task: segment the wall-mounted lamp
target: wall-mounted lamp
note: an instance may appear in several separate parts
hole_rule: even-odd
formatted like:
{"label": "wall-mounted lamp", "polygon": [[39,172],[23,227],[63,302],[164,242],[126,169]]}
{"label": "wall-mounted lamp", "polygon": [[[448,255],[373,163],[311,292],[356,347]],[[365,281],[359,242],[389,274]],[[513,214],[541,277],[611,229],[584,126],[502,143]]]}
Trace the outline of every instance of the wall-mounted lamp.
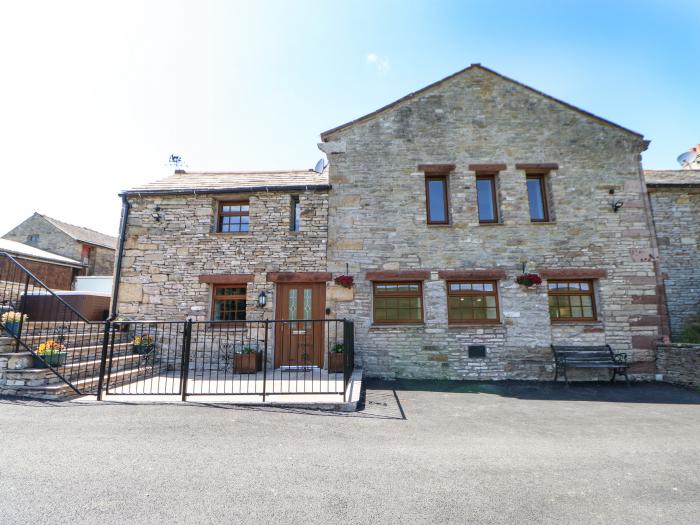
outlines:
{"label": "wall-mounted lamp", "polygon": [[161,209],[161,207],[160,206],[156,206],[154,210],[155,210],[153,214],[152,212],[152,217],[156,222],[160,222],[161,218],[161,216],[159,213]]}
{"label": "wall-mounted lamp", "polygon": [[[613,198],[611,202],[611,207],[613,212],[616,213],[623,207],[624,203],[624,202],[620,200],[616,200],[613,196]],[[615,194],[615,190],[611,188],[609,191],[610,196]]]}
{"label": "wall-mounted lamp", "polygon": [[266,292],[265,291],[261,291],[258,296],[257,301],[258,306],[262,308],[266,306],[267,300]]}
{"label": "wall-mounted lamp", "polygon": [[522,272],[523,274],[526,273],[527,262],[526,260],[522,260],[521,262]]}

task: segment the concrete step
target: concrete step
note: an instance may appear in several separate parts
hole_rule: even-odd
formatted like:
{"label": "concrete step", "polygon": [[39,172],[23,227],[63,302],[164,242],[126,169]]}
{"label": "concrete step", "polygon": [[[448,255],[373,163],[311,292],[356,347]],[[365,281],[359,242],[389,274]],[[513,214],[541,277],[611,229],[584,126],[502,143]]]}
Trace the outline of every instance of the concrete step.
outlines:
{"label": "concrete step", "polygon": [[[101,345],[103,340],[103,332],[81,332],[79,333],[73,333],[63,334],[59,333],[49,334],[26,334],[22,336],[22,340],[29,345],[37,346],[47,340],[51,339],[56,340],[60,338],[64,344],[72,346],[85,345]],[[129,342],[133,339],[127,333],[117,333],[112,337],[110,334],[110,341],[113,340],[118,343],[124,343]]]}

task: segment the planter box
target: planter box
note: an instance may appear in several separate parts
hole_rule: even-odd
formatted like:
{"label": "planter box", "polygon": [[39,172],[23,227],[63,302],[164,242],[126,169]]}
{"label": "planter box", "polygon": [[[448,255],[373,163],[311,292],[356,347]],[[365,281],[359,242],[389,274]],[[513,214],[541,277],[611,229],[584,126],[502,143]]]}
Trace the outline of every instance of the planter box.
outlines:
{"label": "planter box", "polygon": [[150,354],[155,348],[155,347],[154,343],[150,345],[134,345],[132,346],[133,352],[133,354],[144,355]]}
{"label": "planter box", "polygon": [[48,368],[48,365],[55,367],[53,368],[63,366],[66,362],[67,352],[58,352],[53,354],[42,356],[44,362],[38,358],[34,357],[34,368]]}
{"label": "planter box", "polygon": [[328,373],[340,373],[344,372],[345,354],[336,352],[328,352]]}
{"label": "planter box", "polygon": [[234,354],[234,373],[255,373],[262,369],[262,354],[258,352],[244,354],[238,353]]}

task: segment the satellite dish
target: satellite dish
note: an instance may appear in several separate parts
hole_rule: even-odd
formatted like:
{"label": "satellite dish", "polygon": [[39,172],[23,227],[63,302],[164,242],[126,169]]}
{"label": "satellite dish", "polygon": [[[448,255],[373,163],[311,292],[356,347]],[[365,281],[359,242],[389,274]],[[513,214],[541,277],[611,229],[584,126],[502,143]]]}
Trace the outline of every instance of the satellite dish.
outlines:
{"label": "satellite dish", "polygon": [[691,163],[696,159],[697,155],[695,151],[687,151],[677,157],[677,160],[680,165],[684,167],[689,165]]}
{"label": "satellite dish", "polygon": [[319,174],[323,172],[326,166],[325,162],[323,158],[321,158],[316,164],[313,170],[314,171]]}

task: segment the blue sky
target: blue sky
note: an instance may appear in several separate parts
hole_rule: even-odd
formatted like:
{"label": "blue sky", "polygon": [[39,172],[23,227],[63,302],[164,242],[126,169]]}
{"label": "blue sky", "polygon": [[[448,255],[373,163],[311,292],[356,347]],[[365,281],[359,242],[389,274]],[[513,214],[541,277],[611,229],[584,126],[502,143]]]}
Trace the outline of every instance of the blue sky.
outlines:
{"label": "blue sky", "polygon": [[676,168],[675,156],[700,141],[700,122],[696,116],[700,91],[700,2],[696,1],[499,1],[289,1],[161,1],[7,2],[0,5],[0,71],[0,149],[2,168],[3,211],[0,215],[0,234],[36,211],[115,234],[119,217],[118,191],[165,175],[172,170],[165,164],[170,153],[180,153],[190,170],[309,168],[322,156],[316,145],[320,132],[357,117],[476,62],[645,135],[653,143],[644,156],[645,168]]}

